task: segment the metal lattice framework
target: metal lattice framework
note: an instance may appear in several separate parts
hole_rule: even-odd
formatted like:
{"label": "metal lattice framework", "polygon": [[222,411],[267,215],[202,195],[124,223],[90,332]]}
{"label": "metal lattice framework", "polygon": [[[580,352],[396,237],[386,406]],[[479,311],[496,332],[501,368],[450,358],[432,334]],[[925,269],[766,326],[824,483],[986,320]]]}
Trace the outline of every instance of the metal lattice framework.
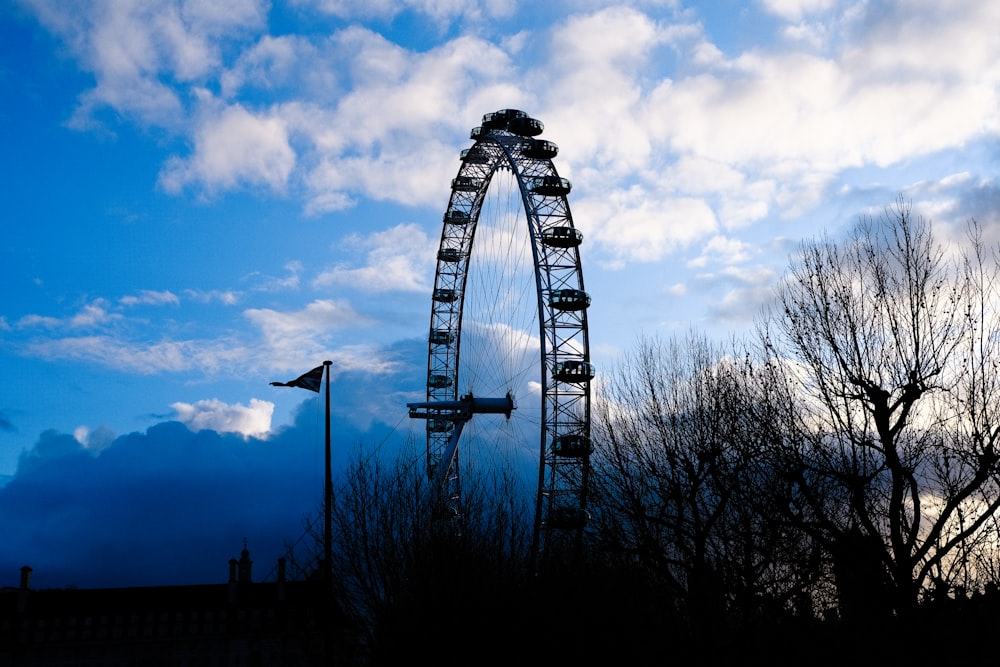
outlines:
{"label": "metal lattice framework", "polygon": [[[456,407],[455,400],[477,398],[485,391],[512,398],[515,418],[522,420],[540,453],[532,557],[566,539],[578,542],[585,524],[590,452],[590,382],[594,375],[589,352],[587,312],[591,300],[584,288],[579,248],[583,236],[575,229],[566,197],[572,186],[558,175],[552,161],[559,149],[551,142],[538,139],[543,124],[520,111],[505,110],[485,115],[482,126],[471,131],[472,147],[461,152],[461,165],[452,185],[438,252],[429,335],[426,412],[410,414],[426,418],[428,475],[438,483],[437,516],[462,517],[457,443],[471,412]],[[488,385],[474,368],[476,361],[495,377]],[[526,315],[512,316],[514,306]]]}

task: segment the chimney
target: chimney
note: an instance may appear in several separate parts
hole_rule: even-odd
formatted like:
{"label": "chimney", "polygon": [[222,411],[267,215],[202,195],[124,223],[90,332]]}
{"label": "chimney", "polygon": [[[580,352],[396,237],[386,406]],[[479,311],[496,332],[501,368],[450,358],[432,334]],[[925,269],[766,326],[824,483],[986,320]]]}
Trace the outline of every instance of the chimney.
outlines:
{"label": "chimney", "polygon": [[30,590],[30,578],[32,570],[31,566],[25,565],[20,568],[20,590]]}

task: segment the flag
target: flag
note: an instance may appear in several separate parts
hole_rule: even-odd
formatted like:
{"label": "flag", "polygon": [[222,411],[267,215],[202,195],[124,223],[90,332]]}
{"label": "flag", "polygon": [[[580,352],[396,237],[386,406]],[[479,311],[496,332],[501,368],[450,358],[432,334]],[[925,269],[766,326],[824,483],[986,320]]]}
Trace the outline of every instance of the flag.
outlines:
{"label": "flag", "polygon": [[324,366],[319,366],[295,379],[288,382],[271,382],[270,385],[276,386],[298,387],[319,393],[324,371]]}

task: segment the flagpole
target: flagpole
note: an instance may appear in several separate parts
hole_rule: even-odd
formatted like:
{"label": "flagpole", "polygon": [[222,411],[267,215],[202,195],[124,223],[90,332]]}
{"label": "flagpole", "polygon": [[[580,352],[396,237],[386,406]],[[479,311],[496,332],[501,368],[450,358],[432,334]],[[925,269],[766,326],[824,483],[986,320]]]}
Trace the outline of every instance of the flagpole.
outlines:
{"label": "flagpole", "polygon": [[331,449],[330,398],[330,367],[333,361],[324,361],[326,379],[325,402],[325,478],[324,501],[324,577],[328,590],[332,590],[332,485]]}

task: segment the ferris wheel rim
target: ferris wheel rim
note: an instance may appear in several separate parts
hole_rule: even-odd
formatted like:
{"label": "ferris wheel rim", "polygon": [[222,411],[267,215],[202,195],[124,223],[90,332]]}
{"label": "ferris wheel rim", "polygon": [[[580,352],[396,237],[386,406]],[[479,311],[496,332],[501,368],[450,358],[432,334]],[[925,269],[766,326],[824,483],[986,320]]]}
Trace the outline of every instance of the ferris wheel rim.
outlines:
{"label": "ferris wheel rim", "polygon": [[[431,302],[431,325],[428,340],[427,401],[456,401],[459,390],[466,291],[470,259],[476,251],[475,235],[485,198],[498,171],[510,170],[520,191],[523,217],[530,241],[534,271],[539,343],[540,413],[538,469],[532,554],[539,550],[545,535],[554,529],[582,529],[586,519],[587,482],[590,450],[590,382],[595,375],[590,359],[587,309],[591,300],[584,287],[579,247],[583,238],[574,225],[567,198],[572,185],[558,174],[552,159],[559,149],[553,143],[535,138],[542,130],[542,123],[517,110],[504,110],[483,116],[483,125],[472,130],[473,146],[461,152],[462,163],[452,184],[448,207],[444,215]],[[440,419],[427,419],[427,471],[438,465],[451,463],[437,460],[443,440],[454,426],[447,413]]]}

